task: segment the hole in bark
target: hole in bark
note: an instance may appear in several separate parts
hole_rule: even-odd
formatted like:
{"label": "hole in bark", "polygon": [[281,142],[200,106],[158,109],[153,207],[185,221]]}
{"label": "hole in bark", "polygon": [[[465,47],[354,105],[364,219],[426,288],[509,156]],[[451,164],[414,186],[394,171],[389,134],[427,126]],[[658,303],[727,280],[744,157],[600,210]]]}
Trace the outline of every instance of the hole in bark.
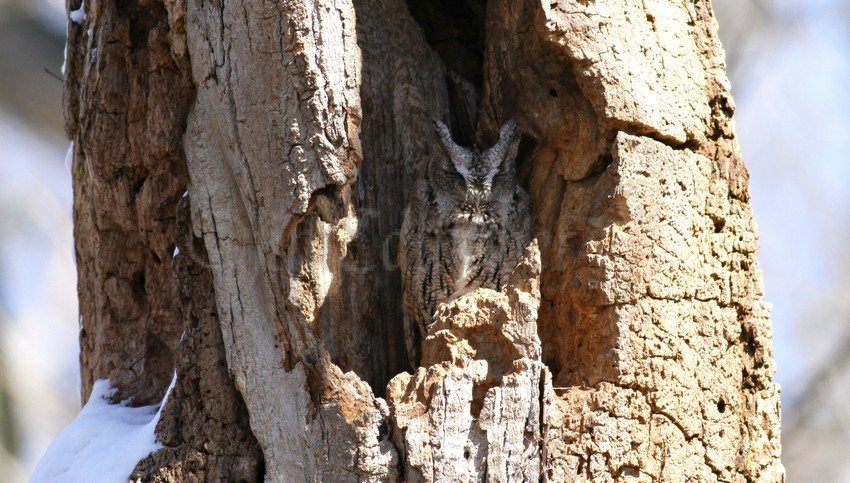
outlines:
{"label": "hole in bark", "polygon": [[754,375],[750,374],[747,369],[742,369],[742,375],[741,373],[742,383],[742,387],[747,389],[756,388],[756,380]]}
{"label": "hole in bark", "polygon": [[382,441],[386,439],[389,433],[389,427],[388,423],[386,419],[383,419],[380,424],[378,430],[379,428],[379,432],[377,438],[378,442]]}
{"label": "hole in bark", "polygon": [[[342,332],[330,325],[322,335],[332,357],[345,370],[353,370],[369,383],[377,395],[383,396],[387,381],[396,374],[409,369],[401,326],[400,277],[395,262],[402,215],[414,177],[412,166],[420,160],[403,158],[404,150],[392,144],[395,129],[404,128],[404,123],[393,124],[389,107],[398,100],[387,93],[385,48],[368,44],[381,42],[367,2],[356,2],[358,38],[362,39],[363,83],[361,90],[364,117],[361,126],[363,162],[351,195],[358,218],[357,233],[348,247],[345,263],[368,270],[342,270],[326,300],[330,313],[351,313],[351,327]],[[476,131],[477,111],[484,81],[484,63],[486,0],[407,0],[407,6],[414,19],[422,28],[426,42],[446,66],[446,83],[452,127],[458,144],[470,145]],[[552,47],[534,61],[539,84],[516,86],[507,81],[500,98],[502,112],[510,114],[533,109],[518,93],[525,89],[548,105],[558,105],[558,111],[537,121],[543,125],[566,122],[557,141],[565,146],[586,145],[595,135],[595,119],[575,80],[571,69],[563,69],[561,52]],[[523,135],[517,159],[520,183],[528,189],[534,168],[528,160],[537,146],[535,139]],[[581,259],[587,236],[578,230],[565,234],[571,255]],[[588,314],[578,312],[561,299],[549,303],[551,313],[570,308],[573,320],[587,319]],[[613,161],[610,156],[598,158],[599,166],[594,165],[598,151],[583,150],[591,153],[581,162],[603,170]],[[547,364],[555,360],[554,375],[569,357],[547,352],[547,342],[541,332]],[[583,352],[600,345],[589,337],[579,336],[578,350],[570,343],[570,352]],[[543,285],[547,274],[563,273],[566,267],[552,267],[545,261]],[[553,238],[563,234],[550,232],[544,242],[565,243]],[[339,353],[351,353],[350,364],[343,364]],[[552,148],[560,154],[575,158],[574,154]],[[574,326],[584,328],[589,324],[573,322]],[[423,130],[412,134],[420,137],[428,133]],[[362,309],[345,312],[346,306]],[[585,115],[565,115],[579,111]]]}
{"label": "hole in bark", "polygon": [[144,307],[147,303],[146,294],[146,279],[144,270],[141,270],[134,273],[130,285],[133,298],[140,307]]}
{"label": "hole in bark", "polygon": [[726,408],[726,404],[723,398],[720,398],[718,402],[717,403],[717,408],[720,413],[725,413]]}
{"label": "hole in bark", "polygon": [[[423,28],[425,45],[396,45],[422,42],[422,37],[402,35],[410,30],[408,13],[395,11],[393,15],[376,14],[375,3],[363,0],[354,3],[358,41],[362,55],[362,82],[360,88],[363,117],[359,126],[363,160],[351,189],[327,187],[315,193],[310,202],[313,213],[348,237],[346,253],[339,267],[329,267],[335,275],[321,309],[318,332],[332,360],[344,371],[353,371],[369,384],[377,396],[384,396],[387,382],[396,374],[411,370],[406,353],[402,323],[400,274],[396,262],[399,233],[408,196],[415,181],[417,160],[409,156],[420,151],[419,140],[433,132],[429,125],[420,132],[403,132],[420,122],[394,118],[400,103],[410,100],[409,105],[401,106],[417,116],[433,115],[431,111],[436,102],[416,97],[425,86],[436,94],[449,96],[449,115],[459,143],[470,145],[475,133],[479,100],[483,79],[485,0],[408,0],[407,5],[412,17]],[[446,66],[445,94],[432,84],[433,71],[416,72],[433,67],[433,54],[423,47],[430,47]],[[349,224],[347,208],[350,199],[355,216]],[[421,52],[428,52],[427,58],[408,60]],[[339,326],[340,316],[349,321],[344,329]],[[409,89],[414,96],[407,97],[401,89]],[[415,138],[413,142],[402,141],[406,135]],[[304,237],[312,237],[317,233],[304,233]],[[405,49],[401,55],[395,48]]]}
{"label": "hole in bark", "polygon": [[143,176],[138,178],[134,181],[131,189],[134,197],[138,195],[144,185],[145,182],[147,178]]}
{"label": "hole in bark", "polygon": [[726,223],[725,219],[720,218],[716,217],[712,217],[712,221],[714,226],[714,229],[715,233],[720,233],[724,230]]}
{"label": "hole in bark", "polygon": [[731,101],[729,97],[725,95],[718,95],[711,100],[709,106],[715,111],[720,110],[726,117],[730,117],[734,114],[735,108]]}
{"label": "hole in bark", "polygon": [[740,339],[744,346],[745,351],[750,357],[754,357],[757,349],[756,342],[752,329],[745,324],[743,324]]}
{"label": "hole in bark", "polygon": [[339,187],[335,185],[327,185],[322,188],[315,191],[311,196],[310,205],[324,222],[332,224],[336,223],[341,216],[345,208],[345,205],[340,198]]}

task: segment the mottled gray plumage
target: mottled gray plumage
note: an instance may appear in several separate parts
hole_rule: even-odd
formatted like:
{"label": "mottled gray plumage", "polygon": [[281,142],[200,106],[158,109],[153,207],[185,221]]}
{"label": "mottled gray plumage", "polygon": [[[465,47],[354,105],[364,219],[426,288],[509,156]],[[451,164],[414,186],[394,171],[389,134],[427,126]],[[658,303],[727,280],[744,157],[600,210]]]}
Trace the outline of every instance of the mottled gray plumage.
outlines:
{"label": "mottled gray plumage", "polygon": [[415,368],[419,363],[421,342],[427,336],[438,306],[481,286],[498,290],[506,283],[531,235],[527,193],[518,185],[516,177],[516,158],[520,137],[516,120],[510,120],[500,129],[500,140],[489,149],[467,148],[455,144],[447,127],[439,121],[434,121],[441,151],[430,160],[415,185],[406,211],[400,237],[399,258],[403,288],[403,306],[406,342],[411,363]]}

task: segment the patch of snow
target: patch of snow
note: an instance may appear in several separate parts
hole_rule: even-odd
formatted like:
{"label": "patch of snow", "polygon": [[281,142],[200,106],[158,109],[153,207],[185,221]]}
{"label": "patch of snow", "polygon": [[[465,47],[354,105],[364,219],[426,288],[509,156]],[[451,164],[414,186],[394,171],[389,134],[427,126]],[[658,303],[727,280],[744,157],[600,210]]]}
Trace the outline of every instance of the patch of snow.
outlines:
{"label": "patch of snow", "polygon": [[[69,173],[73,173],[72,172],[74,157],[74,143],[72,140],[66,154],[64,163]],[[64,75],[64,70],[63,73]]]}
{"label": "patch of snow", "polygon": [[36,467],[31,479],[31,483],[54,482],[126,482],[138,462],[163,446],[156,441],[155,430],[164,406],[176,382],[176,372],[161,404],[134,408],[124,404],[111,404],[108,400],[116,391],[107,379],[95,381],[89,400],[75,420],[56,437]]}
{"label": "patch of snow", "polygon": [[71,11],[69,15],[70,20],[75,23],[80,24],[84,23],[87,18],[86,13],[84,9],[85,5],[85,1],[83,1],[78,9]]}

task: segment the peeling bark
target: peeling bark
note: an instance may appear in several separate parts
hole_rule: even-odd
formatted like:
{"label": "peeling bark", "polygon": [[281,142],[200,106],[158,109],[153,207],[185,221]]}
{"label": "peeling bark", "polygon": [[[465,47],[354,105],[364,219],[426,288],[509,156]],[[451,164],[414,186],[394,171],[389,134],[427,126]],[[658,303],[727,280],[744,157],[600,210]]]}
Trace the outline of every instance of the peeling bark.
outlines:
{"label": "peeling bark", "polygon": [[[772,381],[771,329],[762,286],[747,179],[732,127],[733,106],[709,2],[480,0],[410,2],[398,0],[288,0],[275,3],[147,0],[138,2],[90,2],[85,25],[70,23],[65,105],[68,134],[74,140],[75,234],[78,261],[84,398],[95,379],[108,377],[139,405],[159,400],[176,369],[178,381],[157,431],[166,448],[140,463],[132,477],[148,481],[620,481],[781,481],[778,386]],[[503,120],[517,118],[525,138],[518,165],[531,197],[536,239],[502,292],[481,289],[448,303],[423,346],[423,364],[408,374],[401,330],[400,281],[394,259],[403,207],[421,162],[433,154],[432,118],[451,120],[462,137],[491,145]]]}

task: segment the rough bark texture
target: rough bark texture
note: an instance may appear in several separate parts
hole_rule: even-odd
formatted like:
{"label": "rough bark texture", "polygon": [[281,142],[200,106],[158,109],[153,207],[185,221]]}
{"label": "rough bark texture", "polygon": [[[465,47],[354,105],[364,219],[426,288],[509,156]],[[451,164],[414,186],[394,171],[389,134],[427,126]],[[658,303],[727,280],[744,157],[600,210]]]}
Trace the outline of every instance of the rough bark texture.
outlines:
{"label": "rough bark texture", "polygon": [[411,481],[539,481],[541,477],[541,444],[543,433],[545,398],[551,391],[549,374],[540,360],[541,351],[536,326],[539,303],[540,254],[534,242],[525,253],[506,288],[500,293],[487,289],[480,289],[452,301],[436,320],[429,336],[423,343],[422,365],[413,375],[402,373],[390,381],[387,394],[394,425],[394,439],[405,456],[405,479]]}
{"label": "rough bark texture", "polygon": [[95,379],[108,378],[137,404],[148,404],[160,400],[174,371],[174,358],[181,327],[171,258],[175,243],[175,206],[186,187],[188,176],[181,142],[182,128],[194,93],[182,59],[173,57],[170,50],[170,30],[164,7],[158,3],[96,2],[88,5],[88,22],[84,25],[69,22],[65,108],[67,133],[74,142],[74,235],[79,277],[82,396],[86,400]]}
{"label": "rough bark texture", "polygon": [[[442,78],[433,53],[404,44],[416,32],[409,16],[406,25],[395,17],[404,12],[396,2],[364,2],[358,28],[372,49],[361,57],[353,3],[342,2],[294,3],[271,6],[207,5],[190,1],[187,8],[189,49],[198,96],[190,116],[186,140],[196,232],[205,239],[214,273],[218,306],[229,364],[249,410],[253,430],[264,450],[267,480],[278,481],[397,478],[398,454],[388,438],[386,405],[362,379],[387,381],[387,344],[387,320],[380,320],[382,299],[376,278],[387,280],[381,235],[389,237],[393,228],[385,220],[400,219],[404,187],[352,190],[357,171],[365,153],[382,177],[403,172],[402,166],[421,157],[427,139],[410,132],[411,128],[423,133],[431,115],[437,116],[442,97],[432,95]],[[365,120],[361,109],[361,90],[379,104]],[[375,130],[366,150],[360,147],[361,124]],[[413,62],[429,62],[434,68],[416,72]],[[237,79],[252,79],[243,87]],[[382,79],[381,90],[371,85]],[[371,169],[363,169],[368,183]],[[361,59],[372,62],[368,70]]]}
{"label": "rough bark texture", "polygon": [[[164,4],[93,1],[85,25],[70,24],[66,108],[69,135],[75,140],[75,219],[80,278],[84,395],[95,378],[108,377],[139,404],[161,398],[175,368],[178,383],[157,431],[167,448],[139,464],[134,477],[151,481],[215,480],[320,481],[685,481],[781,481],[778,387],[772,382],[769,311],[763,297],[747,180],[732,129],[733,106],[709,2],[660,0],[410,2],[415,20],[402,0],[292,0],[271,3],[190,0]],[[430,118],[451,119],[460,135],[490,144],[504,119],[517,118],[526,139],[519,161],[533,204],[536,239],[503,292],[482,289],[453,301],[440,314],[433,334],[424,341],[422,366],[406,374],[395,251],[404,203],[420,163],[434,149]],[[176,204],[187,188],[192,214],[175,218]]]}
{"label": "rough bark texture", "polygon": [[[87,21],[82,25],[69,22],[65,96],[66,129],[74,144],[75,237],[79,277],[82,396],[84,402],[95,379],[108,378],[121,389],[119,397],[139,406],[161,400],[174,372],[179,376],[159,426],[159,439],[167,448],[142,462],[133,477],[147,481],[261,481],[263,476],[263,456],[248,424],[248,414],[230,378],[226,365],[206,249],[192,239],[187,198],[178,221],[177,205],[189,182],[182,142],[185,121],[194,96],[181,13],[156,2],[132,3],[86,2]],[[175,258],[175,246],[184,254]]]}
{"label": "rough bark texture", "polygon": [[544,444],[547,477],[555,481],[577,479],[604,481],[625,477],[668,480],[778,481],[784,477],[779,458],[779,401],[770,346],[771,332],[756,255],[755,226],[748,203],[747,178],[731,128],[732,104],[709,2],[566,2],[556,3],[489,1],[484,105],[502,108],[482,112],[485,125],[493,126],[502,112],[516,110],[539,144],[529,167],[529,182],[543,255],[542,304],[539,319],[544,358],[553,375],[557,398],[547,411],[548,428]]}
{"label": "rough bark texture", "polygon": [[262,481],[264,473],[262,454],[259,444],[251,432],[244,403],[231,380],[225,358],[223,341],[216,310],[212,278],[203,241],[194,237],[191,232],[189,199],[186,195],[178,205],[177,220],[178,231],[177,250],[173,264],[179,283],[179,298],[183,316],[183,329],[175,372],[179,377],[169,396],[168,403],[163,410],[157,430],[158,438],[164,448],[139,463],[130,480],[157,482]]}

